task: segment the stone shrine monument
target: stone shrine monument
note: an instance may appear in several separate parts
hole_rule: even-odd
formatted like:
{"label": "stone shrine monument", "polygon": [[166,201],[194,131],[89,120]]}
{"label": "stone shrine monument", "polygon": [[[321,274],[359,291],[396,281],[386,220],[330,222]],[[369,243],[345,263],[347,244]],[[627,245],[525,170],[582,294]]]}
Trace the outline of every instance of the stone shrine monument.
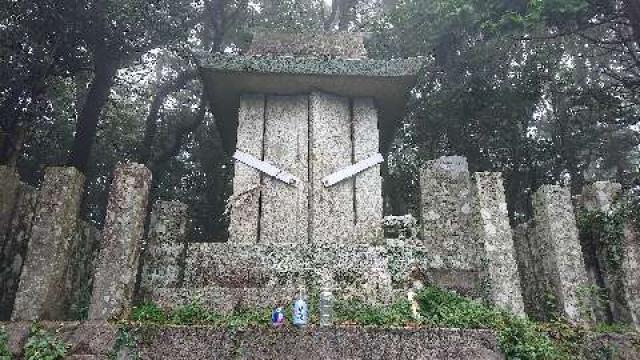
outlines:
{"label": "stone shrine monument", "polygon": [[246,56],[214,56],[204,61],[201,69],[214,111],[223,132],[223,138],[237,139],[233,147],[236,160],[231,214],[230,241],[234,243],[306,243],[310,242],[363,241],[375,235],[382,219],[382,183],[379,164],[384,161],[380,153],[391,141],[396,124],[402,117],[408,93],[415,81],[421,61],[415,59],[385,61],[368,59],[362,35],[354,33],[319,33],[310,35],[276,34],[257,34]]}

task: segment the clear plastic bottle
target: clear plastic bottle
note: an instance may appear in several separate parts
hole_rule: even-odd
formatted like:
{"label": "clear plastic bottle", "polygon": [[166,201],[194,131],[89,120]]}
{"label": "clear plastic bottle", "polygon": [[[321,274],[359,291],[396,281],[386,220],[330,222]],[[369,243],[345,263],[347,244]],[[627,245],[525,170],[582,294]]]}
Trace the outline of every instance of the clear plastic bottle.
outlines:
{"label": "clear plastic bottle", "polygon": [[320,294],[319,301],[320,322],[320,326],[324,327],[333,325],[334,315],[333,311],[334,299],[333,295],[329,288],[323,288]]}

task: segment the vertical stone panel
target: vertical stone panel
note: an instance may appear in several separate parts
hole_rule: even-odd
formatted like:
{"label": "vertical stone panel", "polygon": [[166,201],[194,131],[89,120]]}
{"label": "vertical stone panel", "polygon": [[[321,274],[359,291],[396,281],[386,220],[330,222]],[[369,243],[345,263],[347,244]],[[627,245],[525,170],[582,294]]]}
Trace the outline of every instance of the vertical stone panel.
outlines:
{"label": "vertical stone panel", "polygon": [[306,243],[308,239],[308,144],[309,100],[308,96],[271,96],[266,99],[264,150],[264,160],[283,170],[288,171],[302,181],[294,186],[266,176],[263,181],[264,185],[262,196],[262,210],[260,224],[260,242],[278,243]]}
{"label": "vertical stone panel", "polygon": [[311,129],[310,150],[311,174],[310,183],[312,188],[310,196],[311,242],[326,242],[347,241],[352,235],[354,226],[353,195],[353,181],[346,180],[328,188],[322,186],[321,179],[343,168],[352,164],[351,117],[350,101],[346,98],[322,93],[312,93],[310,97],[310,123]]}
{"label": "vertical stone panel", "polygon": [[621,268],[623,276],[622,282],[624,289],[624,297],[629,313],[631,322],[636,329],[640,331],[640,240],[637,230],[633,224],[627,223],[624,229],[624,255]]}
{"label": "vertical stone panel", "polygon": [[538,241],[535,247],[541,252],[542,262],[546,276],[552,286],[559,310],[563,314],[574,321],[583,320],[590,320],[590,314],[585,313],[588,300],[581,297],[588,283],[572,204],[569,190],[555,185],[543,185],[534,195],[533,202],[537,236],[534,238]]}
{"label": "vertical stone panel", "polygon": [[77,221],[83,189],[84,176],[74,168],[65,168],[53,167],[46,170],[44,182],[38,193],[38,201],[30,240],[12,315],[12,320],[34,320],[45,319],[56,320],[64,318],[64,307],[67,296],[65,292],[65,275],[72,248],[72,243],[77,226]]}
{"label": "vertical stone panel", "polygon": [[21,184],[17,203],[11,225],[6,237],[6,241],[3,248],[1,248],[0,261],[0,321],[6,321],[10,319],[20,278],[25,257],[27,252],[28,244],[33,224],[36,202],[37,198],[35,189],[27,185]]}
{"label": "vertical stone panel", "polygon": [[6,166],[0,166],[0,251],[4,246],[11,222],[18,195],[20,184],[19,176],[14,168]]}
{"label": "vertical stone panel", "polygon": [[432,258],[433,267],[438,268],[472,270],[477,269],[479,264],[477,243],[473,235],[473,211],[472,186],[466,158],[457,156],[450,156],[428,162],[421,175],[421,201],[423,234],[425,250]]}
{"label": "vertical stone panel", "polygon": [[[259,171],[240,162],[236,161],[233,183],[233,194],[230,199],[231,207],[231,213],[229,231],[229,242],[255,243],[258,241],[261,186],[261,175]],[[263,159],[263,148],[265,97],[261,95],[249,95],[241,97],[239,111],[237,137],[237,149],[253,156],[259,159]]]}
{"label": "vertical stone panel", "polygon": [[[383,212],[382,181],[380,165],[377,165],[355,176],[355,201],[356,237],[355,241],[375,238],[381,233]],[[372,98],[358,98],[353,100],[353,136],[354,158],[355,163],[366,159],[379,152],[379,137],[377,109]]]}
{"label": "vertical stone panel", "polygon": [[109,319],[128,316],[131,306],[137,273],[139,256],[141,247],[147,208],[148,198],[151,181],[151,173],[147,168],[139,164],[131,163],[118,166],[115,171],[108,202],[104,227],[102,233],[101,246],[97,268],[95,274],[89,314],[89,319]]}
{"label": "vertical stone panel", "polygon": [[158,201],[154,204],[152,213],[144,258],[142,278],[142,287],[148,291],[161,287],[181,287],[181,276],[186,246],[186,238],[188,219],[188,205],[175,201]]}
{"label": "vertical stone panel", "polygon": [[485,172],[474,174],[475,183],[476,207],[479,216],[477,220],[478,238],[482,252],[483,267],[482,272],[488,299],[495,305],[519,315],[524,315],[524,308],[517,265],[515,258],[513,236],[509,221],[508,213],[502,177],[502,173],[489,173]]}

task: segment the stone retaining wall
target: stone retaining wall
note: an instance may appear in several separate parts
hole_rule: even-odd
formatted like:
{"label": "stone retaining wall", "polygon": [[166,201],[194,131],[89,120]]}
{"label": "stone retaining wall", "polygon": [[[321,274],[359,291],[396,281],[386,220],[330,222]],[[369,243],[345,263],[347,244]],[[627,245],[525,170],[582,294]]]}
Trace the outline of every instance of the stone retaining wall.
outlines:
{"label": "stone retaining wall", "polygon": [[[135,354],[141,359],[360,359],[423,359],[482,360],[505,359],[498,348],[494,332],[483,330],[433,329],[428,328],[394,329],[347,327],[318,328],[313,326],[302,330],[288,327],[278,329],[260,328],[233,330],[204,326],[160,326],[132,327],[127,333],[132,335],[133,348],[118,345],[118,326],[102,322],[84,322],[80,323],[45,323],[46,327],[56,331],[57,336],[69,344],[68,358],[107,359],[115,355],[121,358]],[[29,323],[6,324],[10,337],[10,346],[16,355],[20,354],[27,339]]]}

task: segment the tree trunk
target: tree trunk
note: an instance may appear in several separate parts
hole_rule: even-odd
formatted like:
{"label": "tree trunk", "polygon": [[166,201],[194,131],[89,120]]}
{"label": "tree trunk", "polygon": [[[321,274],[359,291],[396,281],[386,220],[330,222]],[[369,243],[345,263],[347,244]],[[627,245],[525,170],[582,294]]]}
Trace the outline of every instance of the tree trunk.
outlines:
{"label": "tree trunk", "polygon": [[91,152],[95,139],[97,131],[97,127],[100,115],[108,99],[111,88],[113,84],[118,67],[116,62],[101,56],[96,55],[95,73],[88,92],[85,103],[79,114],[76,126],[76,131],[71,156],[70,154],[69,165],[73,166],[85,174],[89,164]]}
{"label": "tree trunk", "polygon": [[633,31],[633,37],[634,41],[640,43],[640,2],[637,0],[624,0],[624,8],[626,17],[628,18]]}

